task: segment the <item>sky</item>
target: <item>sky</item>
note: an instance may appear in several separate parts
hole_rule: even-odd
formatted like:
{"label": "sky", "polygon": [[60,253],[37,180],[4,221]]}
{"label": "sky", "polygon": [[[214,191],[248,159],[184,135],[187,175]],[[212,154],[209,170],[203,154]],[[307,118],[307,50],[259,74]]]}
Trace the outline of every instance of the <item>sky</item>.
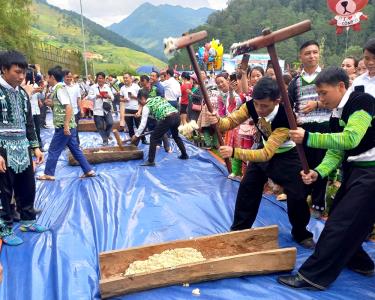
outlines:
{"label": "sky", "polygon": [[[107,26],[120,21],[132,13],[137,7],[146,2],[149,2],[156,6],[162,4],[179,5],[184,7],[188,7],[196,9],[203,7],[206,7],[219,10],[224,9],[227,5],[227,0],[195,0],[191,1],[181,0],[154,0],[150,1],[144,0],[128,0],[124,1],[112,0],[82,0],[83,11],[83,15],[100,25]],[[80,13],[79,0],[47,0],[47,2],[60,8],[74,11]]]}

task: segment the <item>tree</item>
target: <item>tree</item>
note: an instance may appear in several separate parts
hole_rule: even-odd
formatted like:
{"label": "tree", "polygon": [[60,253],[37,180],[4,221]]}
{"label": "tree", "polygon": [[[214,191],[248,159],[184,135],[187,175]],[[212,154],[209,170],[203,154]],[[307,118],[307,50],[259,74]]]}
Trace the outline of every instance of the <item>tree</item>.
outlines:
{"label": "tree", "polygon": [[0,43],[0,47],[6,49],[16,49],[22,51],[27,50],[30,42],[34,39],[31,34],[31,24],[32,20],[30,12],[30,5],[32,4],[32,0],[15,0],[11,1],[7,0],[0,0],[0,30],[1,34]]}

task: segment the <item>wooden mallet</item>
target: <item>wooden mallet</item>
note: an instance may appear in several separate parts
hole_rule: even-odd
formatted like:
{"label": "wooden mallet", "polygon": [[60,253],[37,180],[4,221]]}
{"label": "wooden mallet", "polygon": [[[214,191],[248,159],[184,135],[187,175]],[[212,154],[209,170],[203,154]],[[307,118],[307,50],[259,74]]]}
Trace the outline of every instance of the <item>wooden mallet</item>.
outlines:
{"label": "wooden mallet", "polygon": [[[181,37],[177,38],[169,38],[164,40],[164,53],[167,55],[172,55],[176,51],[183,48],[186,48],[194,71],[197,77],[198,81],[203,97],[205,103],[209,112],[213,114],[213,109],[210,101],[209,96],[201,75],[201,71],[195,55],[195,52],[192,45],[203,40],[207,37],[207,31],[200,31],[200,32],[189,34],[185,34]],[[220,146],[224,146],[223,136],[215,123],[214,127]],[[231,164],[229,158],[225,159],[225,163],[229,173],[231,173]]]}
{"label": "wooden mallet", "polygon": [[[247,53],[253,51],[266,47],[270,56],[275,73],[277,82],[281,93],[281,97],[287,116],[289,125],[292,130],[297,129],[297,123],[290,103],[285,85],[283,80],[282,73],[275,46],[276,43],[283,41],[311,30],[311,22],[310,19],[273,32],[269,29],[263,29],[263,35],[246,41],[245,42],[233,44],[231,48],[231,52],[234,56]],[[297,150],[303,169],[306,174],[309,172],[309,168],[305,153],[302,145],[297,144]]]}

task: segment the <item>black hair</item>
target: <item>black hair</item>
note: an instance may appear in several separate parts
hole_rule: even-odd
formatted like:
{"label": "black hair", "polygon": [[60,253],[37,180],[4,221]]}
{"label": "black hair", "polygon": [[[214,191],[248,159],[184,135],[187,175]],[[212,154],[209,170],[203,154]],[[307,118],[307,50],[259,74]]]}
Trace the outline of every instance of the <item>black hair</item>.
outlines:
{"label": "black hair", "polygon": [[142,75],[141,74],[140,79],[141,82],[145,80],[148,82],[149,82],[150,78],[146,75]]}
{"label": "black hair", "polygon": [[190,74],[187,72],[183,72],[181,76],[181,77],[185,79],[190,80]]}
{"label": "black hair", "polygon": [[343,59],[345,60],[346,59],[352,59],[354,63],[354,67],[357,68],[358,66],[359,60],[353,56],[347,56]]}
{"label": "black hair", "polygon": [[375,55],[375,38],[368,40],[364,46],[363,51],[367,50],[368,51]]}
{"label": "black hair", "polygon": [[170,75],[172,78],[174,75],[174,70],[170,68],[168,69],[167,69],[166,73]]}
{"label": "black hair", "polygon": [[229,76],[230,75],[226,72],[221,72],[223,73],[218,74],[215,79],[215,80],[221,77],[222,77],[227,80],[228,80]]}
{"label": "black hair", "polygon": [[255,70],[259,71],[262,75],[263,77],[265,74],[265,73],[264,69],[260,66],[256,66],[252,68],[248,74],[249,74],[250,77],[251,75],[251,73]]}
{"label": "black hair", "polygon": [[68,75],[70,72],[71,74],[71,71],[67,69],[63,70],[64,77]]}
{"label": "black hair", "polygon": [[316,86],[319,86],[323,84],[334,85],[338,85],[340,81],[341,82],[345,82],[344,83],[347,90],[349,87],[349,77],[345,70],[339,67],[338,67],[332,66],[334,67],[329,67],[322,70],[317,77],[315,82]]}
{"label": "black hair", "polygon": [[109,74],[109,77],[116,78],[117,78],[116,74]]}
{"label": "black hair", "polygon": [[157,77],[158,79],[160,75],[158,71],[154,70],[150,73],[155,73]]}
{"label": "black hair", "polygon": [[27,69],[28,65],[27,61],[24,55],[21,53],[17,51],[11,50],[13,51],[4,51],[0,53],[0,72],[3,68],[7,70],[9,70],[14,64],[22,69]]}
{"label": "black hair", "polygon": [[256,84],[254,87],[253,92],[253,99],[257,100],[268,99],[268,98],[274,101],[280,98],[280,93],[279,88],[276,81],[269,77],[262,77]]}
{"label": "black hair", "polygon": [[63,71],[61,66],[56,66],[52,68],[51,67],[48,71],[48,74],[49,76],[53,76],[57,82],[62,82],[64,75]]}
{"label": "black hair", "polygon": [[97,77],[101,76],[105,78],[106,76],[104,72],[99,72],[97,73],[96,74],[96,78],[99,78]]}
{"label": "black hair", "polygon": [[284,83],[284,84],[289,85],[289,84],[292,80],[292,76],[289,74],[284,74],[282,75]]}
{"label": "black hair", "polygon": [[320,50],[320,46],[318,42],[314,40],[310,40],[308,41],[307,41],[301,45],[300,50],[300,52],[304,49],[310,46],[314,45],[318,47]]}
{"label": "black hair", "polygon": [[140,100],[144,97],[144,98],[148,99],[149,97],[149,91],[147,89],[143,88],[144,89],[140,89],[137,95],[137,99]]}

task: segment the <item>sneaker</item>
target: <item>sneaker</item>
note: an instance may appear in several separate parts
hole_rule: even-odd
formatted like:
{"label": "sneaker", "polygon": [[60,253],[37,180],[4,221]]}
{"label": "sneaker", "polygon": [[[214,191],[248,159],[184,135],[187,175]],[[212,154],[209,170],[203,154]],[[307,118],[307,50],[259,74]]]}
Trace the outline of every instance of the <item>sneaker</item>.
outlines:
{"label": "sneaker", "polygon": [[23,243],[23,240],[19,237],[15,235],[13,229],[5,224],[4,222],[0,220],[0,237],[2,240],[4,244],[11,246],[17,246]]}
{"label": "sneaker", "polygon": [[34,221],[21,221],[21,223],[20,230],[24,232],[31,232],[40,233],[44,232],[48,230],[45,226],[38,224]]}

